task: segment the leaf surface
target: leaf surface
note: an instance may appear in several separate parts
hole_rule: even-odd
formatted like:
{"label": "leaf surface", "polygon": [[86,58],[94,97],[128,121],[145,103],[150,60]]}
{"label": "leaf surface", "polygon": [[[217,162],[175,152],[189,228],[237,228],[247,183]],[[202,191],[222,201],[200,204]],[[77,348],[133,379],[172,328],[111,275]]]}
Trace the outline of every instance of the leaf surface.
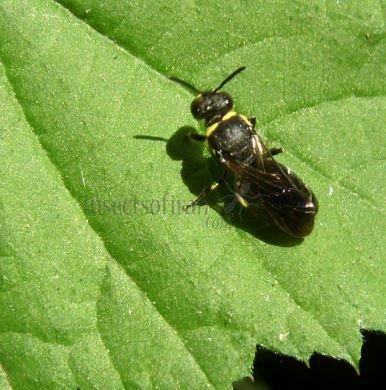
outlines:
{"label": "leaf surface", "polygon": [[[360,328],[385,330],[385,276],[384,233],[386,228],[384,203],[386,85],[384,7],[383,2],[298,1],[289,7],[287,2],[232,3],[226,10],[217,2],[132,3],[119,1],[42,1],[14,2],[7,0],[0,5],[1,112],[0,125],[1,162],[0,220],[1,290],[0,355],[7,382],[14,388],[65,387],[95,388],[174,387],[225,387],[250,371],[256,344],[306,361],[314,351],[348,360],[357,368],[361,344]],[[229,225],[214,208],[202,207],[186,214],[180,209],[217,175],[198,146],[178,138],[184,126],[196,126],[188,111],[192,96],[166,76],[177,75],[202,89],[214,87],[240,64],[249,68],[225,88],[234,96],[238,111],[255,116],[265,138],[286,151],[277,159],[294,169],[315,192],[321,205],[314,232],[299,245],[275,245],[274,230],[266,236],[258,220]],[[171,139],[168,143],[151,141],[148,136]]]}

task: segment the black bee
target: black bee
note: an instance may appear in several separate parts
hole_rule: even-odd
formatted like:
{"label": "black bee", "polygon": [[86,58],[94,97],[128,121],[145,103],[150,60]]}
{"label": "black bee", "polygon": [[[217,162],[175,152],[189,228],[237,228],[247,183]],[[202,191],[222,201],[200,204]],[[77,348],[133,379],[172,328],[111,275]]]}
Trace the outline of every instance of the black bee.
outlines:
{"label": "black bee", "polygon": [[205,121],[206,134],[190,133],[191,137],[199,141],[206,141],[212,153],[225,168],[223,176],[209,187],[205,188],[198,198],[186,207],[198,204],[208,193],[217,189],[229,171],[235,175],[235,195],[240,204],[245,208],[258,207],[264,209],[276,225],[283,231],[291,236],[301,238],[311,233],[318,208],[318,203],[314,194],[303,182],[299,177],[288,168],[276,161],[273,157],[281,152],[281,148],[269,149],[265,146],[261,138],[255,131],[256,119],[239,114],[233,111],[233,101],[231,96],[225,92],[220,91],[223,86],[246,68],[240,67],[230,75],[216,88],[210,91],[201,92],[187,82],[175,78],[171,78],[199,94],[191,103],[191,112],[195,119]]}

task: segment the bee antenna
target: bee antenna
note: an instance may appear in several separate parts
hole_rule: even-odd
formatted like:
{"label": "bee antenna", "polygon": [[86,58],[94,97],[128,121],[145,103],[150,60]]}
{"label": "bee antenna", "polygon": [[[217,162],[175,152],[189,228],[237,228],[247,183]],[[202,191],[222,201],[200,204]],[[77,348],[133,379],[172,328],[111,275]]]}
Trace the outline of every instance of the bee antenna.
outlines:
{"label": "bee antenna", "polygon": [[200,90],[199,90],[194,86],[188,82],[186,81],[173,76],[171,76],[167,77],[171,80],[180,84],[184,87],[190,92],[195,95],[198,95],[202,93]]}
{"label": "bee antenna", "polygon": [[215,88],[213,92],[217,92],[218,91],[227,83],[240,73],[246,69],[246,66],[242,66],[237,69],[224,80],[221,83],[217,88]]}

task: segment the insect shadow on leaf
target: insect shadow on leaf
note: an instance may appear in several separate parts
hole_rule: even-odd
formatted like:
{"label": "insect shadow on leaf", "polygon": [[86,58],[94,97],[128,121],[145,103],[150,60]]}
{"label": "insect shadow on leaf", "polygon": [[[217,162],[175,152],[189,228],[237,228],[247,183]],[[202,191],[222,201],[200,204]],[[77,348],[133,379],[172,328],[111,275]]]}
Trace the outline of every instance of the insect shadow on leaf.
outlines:
{"label": "insect shadow on leaf", "polygon": [[[217,191],[207,196],[204,200],[193,207],[210,207],[220,215],[226,225],[222,225],[218,228],[225,226],[233,226],[245,231],[258,239],[270,244],[284,247],[297,245],[301,243],[304,239],[291,237],[283,232],[273,224],[263,210],[256,208],[250,210],[243,207],[239,204],[235,195],[235,178],[233,174],[228,174],[226,179],[221,183]],[[166,151],[172,160],[182,161],[181,173],[181,177],[184,183],[193,195],[199,196],[203,187],[208,186],[221,176],[223,169],[217,160],[212,156],[205,157],[205,145],[201,142],[197,142],[190,136],[193,134],[198,134],[197,130],[190,126],[184,126],[180,128],[168,139],[162,137],[143,135],[135,135],[135,139],[166,142]]]}

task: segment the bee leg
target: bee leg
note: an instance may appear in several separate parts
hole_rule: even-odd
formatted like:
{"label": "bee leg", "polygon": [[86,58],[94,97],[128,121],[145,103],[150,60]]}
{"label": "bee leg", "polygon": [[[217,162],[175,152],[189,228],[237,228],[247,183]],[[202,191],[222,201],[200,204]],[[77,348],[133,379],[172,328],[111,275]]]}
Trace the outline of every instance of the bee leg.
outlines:
{"label": "bee leg", "polygon": [[281,148],[273,148],[269,149],[269,153],[271,155],[266,157],[268,157],[277,155],[283,152],[283,149]]}
{"label": "bee leg", "polygon": [[[273,148],[269,149],[269,156],[268,153],[266,157],[270,157],[281,153],[283,152],[283,149],[281,148]],[[253,128],[254,129],[255,129],[256,123],[256,117],[253,116],[248,118],[249,122],[252,124]]]}
{"label": "bee leg", "polygon": [[186,210],[191,207],[200,204],[202,201],[204,199],[211,193],[218,189],[219,185],[225,180],[227,173],[227,171],[224,171],[223,175],[216,181],[214,182],[210,185],[205,187],[196,199],[182,208]]}
{"label": "bee leg", "polygon": [[189,132],[188,135],[188,137],[197,141],[203,142],[206,141],[207,136],[202,134],[191,132]]}

